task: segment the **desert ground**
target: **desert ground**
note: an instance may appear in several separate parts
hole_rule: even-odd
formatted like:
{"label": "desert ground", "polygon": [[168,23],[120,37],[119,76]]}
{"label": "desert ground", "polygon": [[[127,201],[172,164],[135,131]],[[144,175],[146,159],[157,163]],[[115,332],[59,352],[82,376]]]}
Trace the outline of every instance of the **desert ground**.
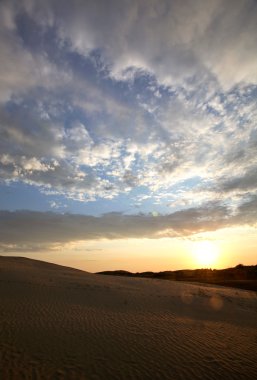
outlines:
{"label": "desert ground", "polygon": [[149,379],[172,380],[216,379],[257,380],[257,293],[248,291],[217,286],[151,279],[108,276],[98,275],[39,261],[14,257],[0,257],[0,379],[89,379],[116,380]]}

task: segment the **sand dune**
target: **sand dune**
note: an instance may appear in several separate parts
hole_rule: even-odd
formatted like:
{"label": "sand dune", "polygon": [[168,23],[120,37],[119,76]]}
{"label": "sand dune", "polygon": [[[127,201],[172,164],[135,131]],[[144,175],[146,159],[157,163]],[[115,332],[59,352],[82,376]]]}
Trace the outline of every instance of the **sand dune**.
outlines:
{"label": "sand dune", "polygon": [[0,257],[0,379],[118,379],[167,379],[171,380],[218,379],[253,380],[257,378],[257,293],[220,287],[181,283],[150,279],[104,276],[84,272],[47,263],[21,258]]}

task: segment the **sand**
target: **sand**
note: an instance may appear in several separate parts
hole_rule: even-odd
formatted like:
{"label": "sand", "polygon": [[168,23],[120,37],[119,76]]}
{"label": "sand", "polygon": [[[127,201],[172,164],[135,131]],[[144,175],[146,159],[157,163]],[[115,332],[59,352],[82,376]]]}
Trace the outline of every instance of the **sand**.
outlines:
{"label": "sand", "polygon": [[167,379],[171,380],[218,379],[252,380],[257,379],[257,293],[221,287],[159,280],[96,275],[52,264],[21,258],[0,257],[0,379],[113,379]]}

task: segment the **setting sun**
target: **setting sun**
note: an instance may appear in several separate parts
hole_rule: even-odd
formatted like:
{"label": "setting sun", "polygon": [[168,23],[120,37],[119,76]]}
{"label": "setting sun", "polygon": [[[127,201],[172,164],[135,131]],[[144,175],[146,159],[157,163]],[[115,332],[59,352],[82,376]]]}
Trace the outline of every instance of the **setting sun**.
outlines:
{"label": "setting sun", "polygon": [[217,244],[211,241],[197,241],[199,242],[194,242],[193,245],[192,252],[194,256],[194,260],[196,260],[198,265],[202,267],[210,267],[216,264],[217,262],[218,257],[219,253],[219,248]]}

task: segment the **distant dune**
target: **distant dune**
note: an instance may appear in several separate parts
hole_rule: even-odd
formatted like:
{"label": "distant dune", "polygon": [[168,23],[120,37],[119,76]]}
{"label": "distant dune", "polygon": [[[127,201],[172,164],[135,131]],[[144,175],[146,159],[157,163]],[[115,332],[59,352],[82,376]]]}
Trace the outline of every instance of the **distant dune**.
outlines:
{"label": "distant dune", "polygon": [[107,275],[124,276],[133,277],[154,278],[159,279],[180,281],[193,282],[197,282],[237,288],[241,289],[257,291],[257,265],[253,266],[245,266],[240,264],[233,268],[228,268],[219,270],[213,269],[180,270],[173,271],[151,272],[139,272],[135,273],[122,270],[98,272],[100,274]]}
{"label": "distant dune", "polygon": [[7,257],[0,257],[0,379],[38,379],[131,380],[135,379],[168,380],[220,379],[251,380],[257,379],[257,293],[211,285],[205,285],[146,278],[103,276],[43,262],[23,258]]}

